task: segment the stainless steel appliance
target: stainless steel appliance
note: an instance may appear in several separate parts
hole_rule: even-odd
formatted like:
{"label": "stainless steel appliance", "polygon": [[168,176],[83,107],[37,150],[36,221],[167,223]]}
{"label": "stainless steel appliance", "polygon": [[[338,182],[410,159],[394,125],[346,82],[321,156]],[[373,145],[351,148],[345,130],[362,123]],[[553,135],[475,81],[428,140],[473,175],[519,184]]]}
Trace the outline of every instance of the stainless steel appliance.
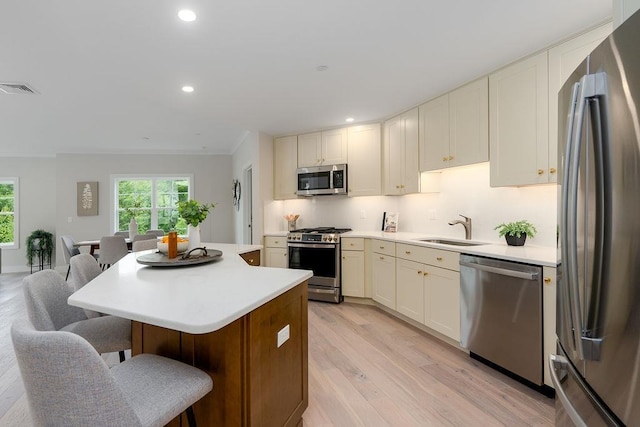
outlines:
{"label": "stainless steel appliance", "polygon": [[461,309],[461,346],[469,350],[471,356],[516,375],[530,386],[539,387],[543,386],[542,290],[542,268],[538,266],[482,257],[461,254],[460,259]]}
{"label": "stainless steel appliance", "polygon": [[595,49],[570,77],[559,93],[560,124],[559,217],[560,254],[557,287],[557,355],[551,355],[549,362],[556,393],[557,425],[640,425],[640,248],[640,117],[640,56],[637,51],[640,40],[640,14],[636,13]]}
{"label": "stainless steel appliance", "polygon": [[333,165],[327,165],[312,167],[297,168],[297,195],[302,196],[327,195],[343,195],[347,194],[347,164],[337,164]]}
{"label": "stainless steel appliance", "polygon": [[309,279],[308,294],[309,300],[323,301],[337,303],[342,302],[341,285],[341,263],[340,234],[351,230],[346,228],[340,229],[332,227],[320,227],[295,230],[289,232],[287,237],[289,258],[288,268],[312,270],[314,275]]}

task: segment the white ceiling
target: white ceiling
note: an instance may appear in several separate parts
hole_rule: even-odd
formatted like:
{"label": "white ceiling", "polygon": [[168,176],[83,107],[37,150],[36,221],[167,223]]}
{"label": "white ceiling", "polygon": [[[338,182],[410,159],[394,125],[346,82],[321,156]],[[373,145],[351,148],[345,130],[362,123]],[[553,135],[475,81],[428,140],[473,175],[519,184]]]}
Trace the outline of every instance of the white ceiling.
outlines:
{"label": "white ceiling", "polygon": [[[38,91],[38,95],[0,95],[0,155],[49,155],[57,153],[137,152],[232,153],[249,131],[261,131],[273,136],[345,125],[345,117],[354,116],[356,123],[383,119],[610,18],[612,11],[611,0],[388,0],[384,1],[348,0],[122,0],[100,1],[74,0],[1,0],[0,5],[0,82],[26,82]],[[196,21],[188,24],[177,19],[177,11],[189,7],[199,15]],[[185,83],[195,87],[195,92],[187,95],[180,90]],[[320,64],[330,67],[325,71],[315,71]]]}

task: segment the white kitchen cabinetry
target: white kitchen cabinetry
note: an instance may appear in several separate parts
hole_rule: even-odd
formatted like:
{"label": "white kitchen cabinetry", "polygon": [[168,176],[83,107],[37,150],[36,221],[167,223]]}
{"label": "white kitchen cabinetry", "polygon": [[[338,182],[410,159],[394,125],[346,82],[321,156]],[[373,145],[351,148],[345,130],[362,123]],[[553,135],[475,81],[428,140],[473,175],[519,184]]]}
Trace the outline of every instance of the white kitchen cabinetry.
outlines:
{"label": "white kitchen cabinetry", "polygon": [[396,244],[397,266],[397,311],[456,341],[460,339],[460,321],[459,254],[455,252],[404,244]]}
{"label": "white kitchen cabinetry", "polygon": [[264,241],[265,262],[265,266],[269,267],[288,268],[288,254],[286,237],[281,237],[265,236]]}
{"label": "white kitchen cabinetry", "polygon": [[381,170],[381,127],[379,123],[349,127],[347,130],[347,158],[349,159],[348,166],[348,196],[365,196],[380,195],[382,187]]}
{"label": "white kitchen cabinetry", "polygon": [[365,280],[364,275],[365,271],[364,238],[341,238],[342,265],[342,295],[352,297],[365,297]]}
{"label": "white kitchen cabinetry", "polygon": [[395,243],[381,240],[374,239],[372,242],[372,272],[373,300],[396,311],[396,272]]}
{"label": "white kitchen cabinetry", "polygon": [[418,151],[419,137],[419,111],[417,107],[385,122],[384,128],[383,161],[384,166],[383,171],[384,195],[399,195],[419,192],[419,178],[420,180]]}
{"label": "white kitchen cabinetry", "polygon": [[613,20],[615,29],[638,10],[640,9],[640,0],[613,0]]}
{"label": "white kitchen cabinetry", "polygon": [[489,160],[488,134],[488,78],[484,77],[426,103],[419,107],[420,171],[428,171],[482,162]]}
{"label": "white kitchen cabinetry", "polygon": [[556,285],[557,287],[556,276],[557,272],[555,268],[549,267],[543,267],[543,349],[544,383],[552,388],[553,386],[550,375],[548,363],[550,354],[556,354]]}
{"label": "white kitchen cabinetry", "polygon": [[[497,71],[489,76],[489,130],[490,152],[490,183],[492,187],[549,183],[548,105],[548,83],[547,52],[543,52]],[[558,165],[552,165],[554,171]]]}
{"label": "white kitchen cabinetry", "polygon": [[296,175],[298,150],[297,145],[298,140],[296,135],[291,136],[275,138],[274,143],[274,199],[280,200],[296,198],[297,182],[297,173]]}
{"label": "white kitchen cabinetry", "polygon": [[[557,150],[559,137],[565,138],[559,135],[558,124],[559,120],[558,103],[558,93],[564,83],[577,67],[597,45],[612,32],[612,24],[608,23],[552,48],[548,51],[549,69],[549,168],[548,182],[557,182],[557,174],[558,154]],[[561,113],[567,115],[566,111]]]}
{"label": "white kitchen cabinetry", "polygon": [[297,161],[298,167],[307,167],[347,163],[347,128],[333,130],[313,133],[298,136],[298,156]]}

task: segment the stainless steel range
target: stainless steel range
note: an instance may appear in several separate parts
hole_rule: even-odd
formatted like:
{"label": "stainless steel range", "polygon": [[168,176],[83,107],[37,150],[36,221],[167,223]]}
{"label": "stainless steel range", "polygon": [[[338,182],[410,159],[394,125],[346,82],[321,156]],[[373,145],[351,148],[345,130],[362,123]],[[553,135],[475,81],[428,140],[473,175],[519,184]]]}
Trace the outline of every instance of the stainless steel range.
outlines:
{"label": "stainless steel range", "polygon": [[288,264],[289,268],[312,270],[314,275],[309,280],[308,296],[310,300],[338,303],[342,301],[341,280],[340,234],[352,230],[347,228],[319,227],[294,230],[287,235],[289,259]]}

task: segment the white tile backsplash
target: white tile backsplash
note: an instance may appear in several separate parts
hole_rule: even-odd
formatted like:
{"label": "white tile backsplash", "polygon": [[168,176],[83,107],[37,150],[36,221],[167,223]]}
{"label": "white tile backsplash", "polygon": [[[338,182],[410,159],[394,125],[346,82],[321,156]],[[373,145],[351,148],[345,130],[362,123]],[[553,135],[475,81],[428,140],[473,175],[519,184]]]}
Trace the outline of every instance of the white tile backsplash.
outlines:
{"label": "white tile backsplash", "polygon": [[[322,226],[348,227],[356,230],[367,231],[380,230],[384,211],[399,211],[399,231],[416,232],[445,237],[464,238],[464,229],[462,225],[449,226],[448,222],[459,218],[459,214],[471,217],[473,225],[473,239],[492,242],[502,242],[494,228],[499,223],[527,219],[538,228],[538,234],[527,243],[535,245],[556,246],[556,184],[521,187],[512,187],[491,188],[489,184],[489,162],[440,171],[440,193],[415,194],[403,196],[384,196],[362,197],[331,196],[268,202],[265,206],[265,232],[286,231],[287,224],[284,215],[294,213],[301,215],[297,223],[298,228]],[[429,218],[435,214],[435,219]]]}

